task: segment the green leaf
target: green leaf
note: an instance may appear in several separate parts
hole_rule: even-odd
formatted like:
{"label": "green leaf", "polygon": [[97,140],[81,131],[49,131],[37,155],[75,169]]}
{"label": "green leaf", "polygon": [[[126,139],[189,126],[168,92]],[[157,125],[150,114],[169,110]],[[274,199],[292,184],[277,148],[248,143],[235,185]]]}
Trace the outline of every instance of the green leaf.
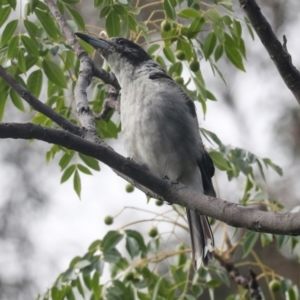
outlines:
{"label": "green leaf", "polygon": [[174,20],[176,19],[176,15],[175,10],[170,0],[164,0],[163,2],[163,6],[166,14],[169,19]]}
{"label": "green leaf", "polygon": [[39,47],[36,41],[26,36],[22,35],[21,38],[23,44],[25,48],[30,55],[38,57],[39,55],[38,47]]}
{"label": "green leaf", "polygon": [[27,20],[24,20],[23,22],[28,34],[29,34],[30,38],[34,40],[36,39],[38,32],[39,29],[38,28],[35,24]]}
{"label": "green leaf", "polygon": [[182,63],[180,62],[175,62],[177,63],[172,64],[169,70],[168,71],[169,75],[172,76],[174,75],[172,74],[177,74],[175,75],[180,76],[182,72],[183,68]]}
{"label": "green leaf", "polygon": [[209,138],[211,138],[221,149],[223,146],[223,144],[222,143],[216,134],[203,128],[201,128],[202,135],[203,133],[206,138],[208,137],[206,136],[207,134]]}
{"label": "green leaf", "polygon": [[15,0],[11,0],[7,2],[9,3],[8,4],[15,10],[16,9],[17,1]]}
{"label": "green leaf", "polygon": [[237,49],[238,49],[238,46],[234,40],[226,33],[225,34],[225,43],[224,41],[225,52],[228,58],[232,63],[235,66],[239,69],[243,71],[245,71],[245,69],[243,63],[242,57],[240,53]]}
{"label": "green leaf", "polygon": [[36,8],[35,13],[38,19],[48,35],[52,38],[55,39],[59,38],[60,34],[56,26],[56,24],[51,16],[51,14],[47,12],[42,11],[42,10],[37,9]]}
{"label": "green leaf", "polygon": [[264,247],[273,241],[273,235],[269,233],[261,233],[261,243],[263,247]]}
{"label": "green leaf", "polygon": [[38,98],[40,94],[42,87],[42,85],[43,75],[41,70],[36,70],[29,75],[27,81],[27,87],[30,92],[36,97]]}
{"label": "green leaf", "polygon": [[4,7],[0,6],[0,27],[5,23],[9,16],[11,12],[11,7]]}
{"label": "green leaf", "polygon": [[88,175],[92,175],[91,171],[87,168],[84,166],[80,164],[77,165],[78,170],[79,170],[83,173]]}
{"label": "green leaf", "polygon": [[76,166],[74,165],[72,165],[68,167],[64,172],[61,178],[61,183],[62,183],[68,180],[74,172],[76,168]]}
{"label": "green leaf", "polygon": [[68,6],[66,6],[66,7],[68,11],[79,28],[80,28],[85,31],[85,23],[83,18],[79,12],[73,8],[72,8]]}
{"label": "green leaf", "polygon": [[80,0],[60,0],[63,2],[67,4],[75,4],[80,2]]}
{"label": "green leaf", "polygon": [[140,251],[139,246],[136,240],[130,237],[126,237],[126,248],[132,259],[139,254]]}
{"label": "green leaf", "polygon": [[154,287],[153,292],[151,299],[151,300],[155,300],[158,299],[158,293],[160,286],[160,285],[162,281],[163,277],[160,277],[156,283]]}
{"label": "green leaf", "polygon": [[269,158],[263,158],[263,162],[264,162],[266,166],[269,166],[276,172],[281,176],[283,175],[283,172],[281,168],[277,165],[272,162]]}
{"label": "green leaf", "polygon": [[42,66],[45,73],[48,79],[54,83],[56,85],[60,87],[65,88],[67,87],[67,82],[63,72],[59,66],[53,62],[48,60],[44,59],[42,63]]}
{"label": "green leaf", "polygon": [[61,158],[59,162],[59,166],[61,167],[61,170],[64,170],[68,165],[71,160],[74,156],[75,152],[73,151],[69,152],[68,152],[64,154]]}
{"label": "green leaf", "polygon": [[222,283],[221,281],[216,279],[213,279],[209,281],[204,285],[208,288],[215,288],[221,285]]}
{"label": "green leaf", "polygon": [[101,289],[99,283],[100,276],[96,271],[93,276],[91,284],[94,296],[95,296],[95,299],[99,299],[100,297]]}
{"label": "green leaf", "polygon": [[243,257],[249,256],[248,255],[252,250],[259,236],[259,233],[257,232],[251,231],[247,231],[247,232],[244,239],[243,244]]}
{"label": "green leaf", "polygon": [[17,56],[19,49],[19,36],[14,36],[10,41],[8,47],[7,54],[7,58],[10,59],[11,59]]}
{"label": "green leaf", "polygon": [[100,19],[105,17],[109,14],[111,10],[111,6],[105,6],[101,9],[99,17]]}
{"label": "green leaf", "polygon": [[81,181],[80,176],[78,170],[76,170],[74,175],[73,182],[73,186],[75,191],[80,198],[81,190]]}
{"label": "green leaf", "polygon": [[26,71],[26,63],[24,55],[22,51],[19,51],[18,56],[18,66],[22,73],[25,73]]}
{"label": "green leaf", "polygon": [[9,88],[7,84],[0,78],[0,96],[1,94],[0,101],[0,121],[2,121],[6,104],[7,101]]}
{"label": "green leaf", "polygon": [[216,167],[221,170],[226,171],[230,170],[231,169],[227,161],[220,152],[213,151],[209,153],[209,154],[213,161]]}
{"label": "green leaf", "polygon": [[132,230],[125,230],[126,235],[131,238],[135,240],[138,244],[139,248],[143,253],[147,252],[147,248],[145,244],[143,236],[138,231]]}
{"label": "green leaf", "polygon": [[78,290],[78,291],[83,298],[85,298],[84,290],[79,277],[78,276],[75,280],[75,284]]}
{"label": "green leaf", "polygon": [[202,17],[202,14],[198,11],[192,8],[188,8],[181,10],[178,14],[178,16],[185,18],[198,18]]}
{"label": "green leaf", "polygon": [[175,63],[176,61],[174,54],[174,51],[172,49],[168,47],[164,47],[163,50],[163,52],[166,57],[171,63]]}
{"label": "green leaf", "polygon": [[210,32],[205,39],[202,49],[206,60],[208,59],[213,52],[216,45],[217,38],[214,32]]}
{"label": "green leaf", "polygon": [[109,37],[115,37],[119,36],[120,32],[120,19],[119,15],[114,12],[115,11],[110,11],[106,19],[105,26]]}
{"label": "green leaf", "polygon": [[222,22],[222,18],[221,16],[215,8],[211,8],[213,9],[210,9],[206,11],[206,15],[213,21],[216,23],[220,24],[221,26]]}
{"label": "green leaf", "polygon": [[147,52],[150,56],[154,54],[160,47],[160,45],[158,44],[154,44],[152,45],[148,48]]}
{"label": "green leaf", "polygon": [[6,25],[6,26],[2,34],[1,41],[2,45],[8,43],[14,33],[16,29],[18,24],[18,20],[14,20],[10,22]]}
{"label": "green leaf", "polygon": [[99,162],[95,159],[93,158],[79,153],[79,155],[82,160],[86,165],[95,170],[98,171],[100,170]]}
{"label": "green leaf", "polygon": [[105,236],[102,241],[101,244],[101,248],[104,253],[107,251],[108,251],[113,248],[122,240],[123,236],[123,235],[116,231],[109,231]]}
{"label": "green leaf", "polygon": [[26,67],[26,71],[27,71],[33,67],[38,61],[38,58],[36,57],[30,56],[32,55],[27,55],[26,57],[25,55]]}
{"label": "green leaf", "polygon": [[120,15],[124,16],[128,13],[127,12],[125,8],[124,5],[118,4],[114,4],[112,7],[115,12]]}
{"label": "green leaf", "polygon": [[112,263],[116,264],[117,263],[121,260],[121,256],[122,257],[120,253],[117,249],[113,248],[114,249],[111,249],[105,252],[103,258],[105,262]]}
{"label": "green leaf", "polygon": [[215,51],[214,56],[215,61],[217,62],[221,57],[223,55],[224,49],[222,44],[220,44],[216,47]]}
{"label": "green leaf", "polygon": [[202,16],[201,18],[197,18],[192,21],[188,28],[188,37],[191,38],[196,38],[201,29],[205,22],[205,20]]}
{"label": "green leaf", "polygon": [[15,107],[19,109],[20,111],[25,112],[25,109],[22,101],[19,95],[15,90],[11,88],[10,91],[10,97]]}

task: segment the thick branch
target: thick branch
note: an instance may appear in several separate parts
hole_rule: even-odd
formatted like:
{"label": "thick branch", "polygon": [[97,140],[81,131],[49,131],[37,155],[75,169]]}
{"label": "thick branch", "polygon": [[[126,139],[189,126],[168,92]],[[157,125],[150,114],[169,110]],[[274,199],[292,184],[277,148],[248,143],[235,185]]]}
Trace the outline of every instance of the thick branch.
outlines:
{"label": "thick branch", "polygon": [[141,166],[132,161],[125,158],[107,147],[91,142],[66,131],[53,129],[29,123],[23,124],[0,123],[0,138],[38,139],[49,143],[53,143],[95,158],[101,161],[122,174],[129,177],[146,188],[152,191],[166,201],[193,209],[200,213],[217,219],[235,227],[243,227],[254,231],[271,233],[275,234],[300,235],[300,213],[279,212],[274,213],[248,208],[219,199],[203,195],[199,195],[180,184],[175,184],[169,181],[161,179],[151,174]]}
{"label": "thick branch", "polygon": [[57,124],[63,128],[77,135],[82,135],[83,129],[75,125],[56,112],[50,107],[46,105],[34,96],[26,89],[21,85],[10,75],[6,71],[1,65],[0,68],[0,77],[12,88],[30,105],[37,111],[43,114],[49,118]]}
{"label": "thick branch", "polygon": [[279,41],[275,35],[270,25],[264,16],[261,12],[260,8],[257,4],[255,0],[239,0],[240,4],[242,8],[245,12],[257,34],[268,52],[271,58],[275,64],[279,72],[285,83],[294,95],[300,105],[300,74],[299,72],[292,63],[290,55]]}

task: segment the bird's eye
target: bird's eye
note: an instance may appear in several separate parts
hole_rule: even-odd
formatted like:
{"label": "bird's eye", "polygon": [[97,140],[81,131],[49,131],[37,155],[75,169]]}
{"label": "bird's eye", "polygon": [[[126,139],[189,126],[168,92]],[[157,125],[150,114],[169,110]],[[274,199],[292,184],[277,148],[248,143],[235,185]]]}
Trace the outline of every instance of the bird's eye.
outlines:
{"label": "bird's eye", "polygon": [[119,39],[118,41],[117,39],[117,44],[122,46],[123,44],[124,46],[125,42],[123,39]]}

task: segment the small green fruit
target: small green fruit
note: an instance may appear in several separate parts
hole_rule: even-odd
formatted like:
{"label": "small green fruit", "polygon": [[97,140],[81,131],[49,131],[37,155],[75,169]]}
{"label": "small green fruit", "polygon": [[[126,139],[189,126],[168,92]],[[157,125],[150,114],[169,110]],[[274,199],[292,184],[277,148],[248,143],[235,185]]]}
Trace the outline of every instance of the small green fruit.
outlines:
{"label": "small green fruit", "polygon": [[280,289],[280,282],[278,280],[274,279],[273,280],[269,282],[269,289],[273,292],[278,292]]}
{"label": "small green fruit", "polygon": [[192,72],[196,72],[199,71],[200,66],[198,61],[196,60],[192,60],[189,65],[189,67]]}
{"label": "small green fruit", "polygon": [[150,229],[148,233],[151,238],[153,238],[157,236],[158,235],[158,231],[156,227],[154,227]]}
{"label": "small green fruit", "polygon": [[129,193],[133,192],[134,190],[134,186],[130,185],[132,184],[127,184],[125,190],[126,188],[126,192]]}
{"label": "small green fruit", "polygon": [[162,206],[163,205],[163,201],[162,200],[158,200],[158,198],[155,202],[156,205],[158,206]]}
{"label": "small green fruit", "polygon": [[177,84],[182,85],[184,84],[183,78],[179,76],[178,76],[174,78],[174,80]]}
{"label": "small green fruit", "polygon": [[162,31],[166,32],[170,31],[172,27],[170,23],[166,20],[165,20],[161,23],[161,27]]}
{"label": "small green fruit", "polygon": [[104,220],[104,222],[106,225],[110,225],[113,224],[113,217],[109,216],[106,216]]}
{"label": "small green fruit", "polygon": [[175,53],[176,58],[179,60],[184,60],[186,56],[184,52],[181,50],[177,50]]}

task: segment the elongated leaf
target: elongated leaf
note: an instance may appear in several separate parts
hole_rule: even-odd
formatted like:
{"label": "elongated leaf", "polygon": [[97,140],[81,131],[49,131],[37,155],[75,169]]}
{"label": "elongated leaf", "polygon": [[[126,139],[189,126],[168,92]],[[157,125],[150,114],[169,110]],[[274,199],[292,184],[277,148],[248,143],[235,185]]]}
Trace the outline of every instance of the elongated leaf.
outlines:
{"label": "elongated leaf", "polygon": [[109,231],[105,236],[102,241],[101,244],[101,248],[104,253],[109,250],[114,248],[122,239],[123,237],[123,235],[116,231]]}
{"label": "elongated leaf", "polygon": [[68,6],[66,6],[67,9],[70,14],[77,25],[77,26],[83,30],[85,30],[85,24],[83,18],[79,12],[73,8],[72,8]]}
{"label": "elongated leaf", "polygon": [[178,14],[178,16],[185,18],[198,18],[202,17],[202,14],[198,11],[192,8],[188,8],[181,10]]}
{"label": "elongated leaf", "polygon": [[39,46],[36,41],[24,35],[22,35],[21,38],[22,42],[28,53],[29,54],[38,58],[39,54],[38,48]]}
{"label": "elongated leaf", "polygon": [[230,170],[230,167],[227,161],[220,152],[213,151],[209,153],[209,154],[213,161],[216,167],[220,169],[221,170],[226,170],[226,171]]}
{"label": "elongated leaf", "polygon": [[91,168],[97,171],[101,170],[100,169],[99,162],[95,159],[91,157],[81,154],[79,154],[80,157],[85,164]]}
{"label": "elongated leaf", "polygon": [[78,169],[79,170],[83,173],[88,175],[92,175],[92,172],[86,167],[80,164],[77,165]]}
{"label": "elongated leaf", "polygon": [[49,13],[43,11],[36,8],[35,13],[38,19],[42,25],[48,35],[52,38],[57,39],[60,35],[60,34],[56,26],[56,24]]}
{"label": "elongated leaf", "polygon": [[10,41],[8,47],[7,54],[7,58],[10,59],[16,57],[18,53],[19,49],[19,36],[14,36]]}
{"label": "elongated leaf", "polygon": [[27,86],[29,90],[32,94],[38,98],[40,94],[42,86],[43,76],[42,71],[40,70],[36,70],[30,74],[27,80]]}
{"label": "elongated leaf", "polygon": [[205,39],[203,46],[203,52],[206,60],[208,59],[213,52],[216,44],[217,39],[215,34],[214,32],[210,32]]}
{"label": "elongated leaf", "polygon": [[63,2],[67,4],[75,4],[80,2],[80,0],[60,0]]}
{"label": "elongated leaf", "polygon": [[67,87],[67,82],[63,72],[58,65],[51,61],[45,59],[42,63],[43,69],[48,79],[54,83],[56,85],[60,87],[65,88]]}
{"label": "elongated leaf", "polygon": [[10,90],[10,97],[15,107],[19,109],[20,111],[24,112],[25,110],[23,103],[19,95],[15,90],[11,89]]}
{"label": "elongated leaf", "polygon": [[61,183],[62,183],[68,180],[74,172],[76,167],[75,165],[72,165],[68,167],[64,172],[61,178]]}
{"label": "elongated leaf", "polygon": [[10,14],[11,10],[11,7],[4,7],[0,6],[0,28],[3,25],[8,18]]}
{"label": "elongated leaf", "polygon": [[0,96],[1,94],[0,101],[0,121],[2,121],[6,104],[7,101],[9,88],[7,84],[0,78]]}
{"label": "elongated leaf", "polygon": [[176,17],[175,10],[170,0],[164,0],[163,5],[164,9],[166,13],[167,17],[173,20],[175,20]]}
{"label": "elongated leaf", "polygon": [[110,37],[114,37],[119,36],[120,32],[120,19],[119,15],[114,12],[115,11],[110,11],[106,19],[105,25],[107,32],[108,36]]}
{"label": "elongated leaf", "polygon": [[14,33],[16,29],[18,24],[18,20],[14,20],[10,22],[6,25],[6,26],[2,34],[1,41],[2,45],[6,44],[11,38]]}
{"label": "elongated leaf", "polygon": [[81,181],[80,176],[78,170],[76,170],[74,174],[73,182],[73,186],[75,191],[80,198],[81,192]]}
{"label": "elongated leaf", "polygon": [[19,51],[18,56],[18,66],[22,73],[25,73],[26,71],[26,64],[25,57],[22,51]]}
{"label": "elongated leaf", "polygon": [[258,232],[248,231],[246,234],[243,244],[243,257],[245,257],[250,253],[254,246],[259,236],[259,234]]}
{"label": "elongated leaf", "polygon": [[69,153],[65,153],[61,158],[59,162],[59,166],[61,167],[61,170],[65,169],[68,165],[71,160],[74,156],[75,152],[73,151]]}
{"label": "elongated leaf", "polygon": [[28,34],[29,34],[30,38],[35,40],[38,33],[38,27],[33,23],[27,20],[24,20],[23,22]]}

